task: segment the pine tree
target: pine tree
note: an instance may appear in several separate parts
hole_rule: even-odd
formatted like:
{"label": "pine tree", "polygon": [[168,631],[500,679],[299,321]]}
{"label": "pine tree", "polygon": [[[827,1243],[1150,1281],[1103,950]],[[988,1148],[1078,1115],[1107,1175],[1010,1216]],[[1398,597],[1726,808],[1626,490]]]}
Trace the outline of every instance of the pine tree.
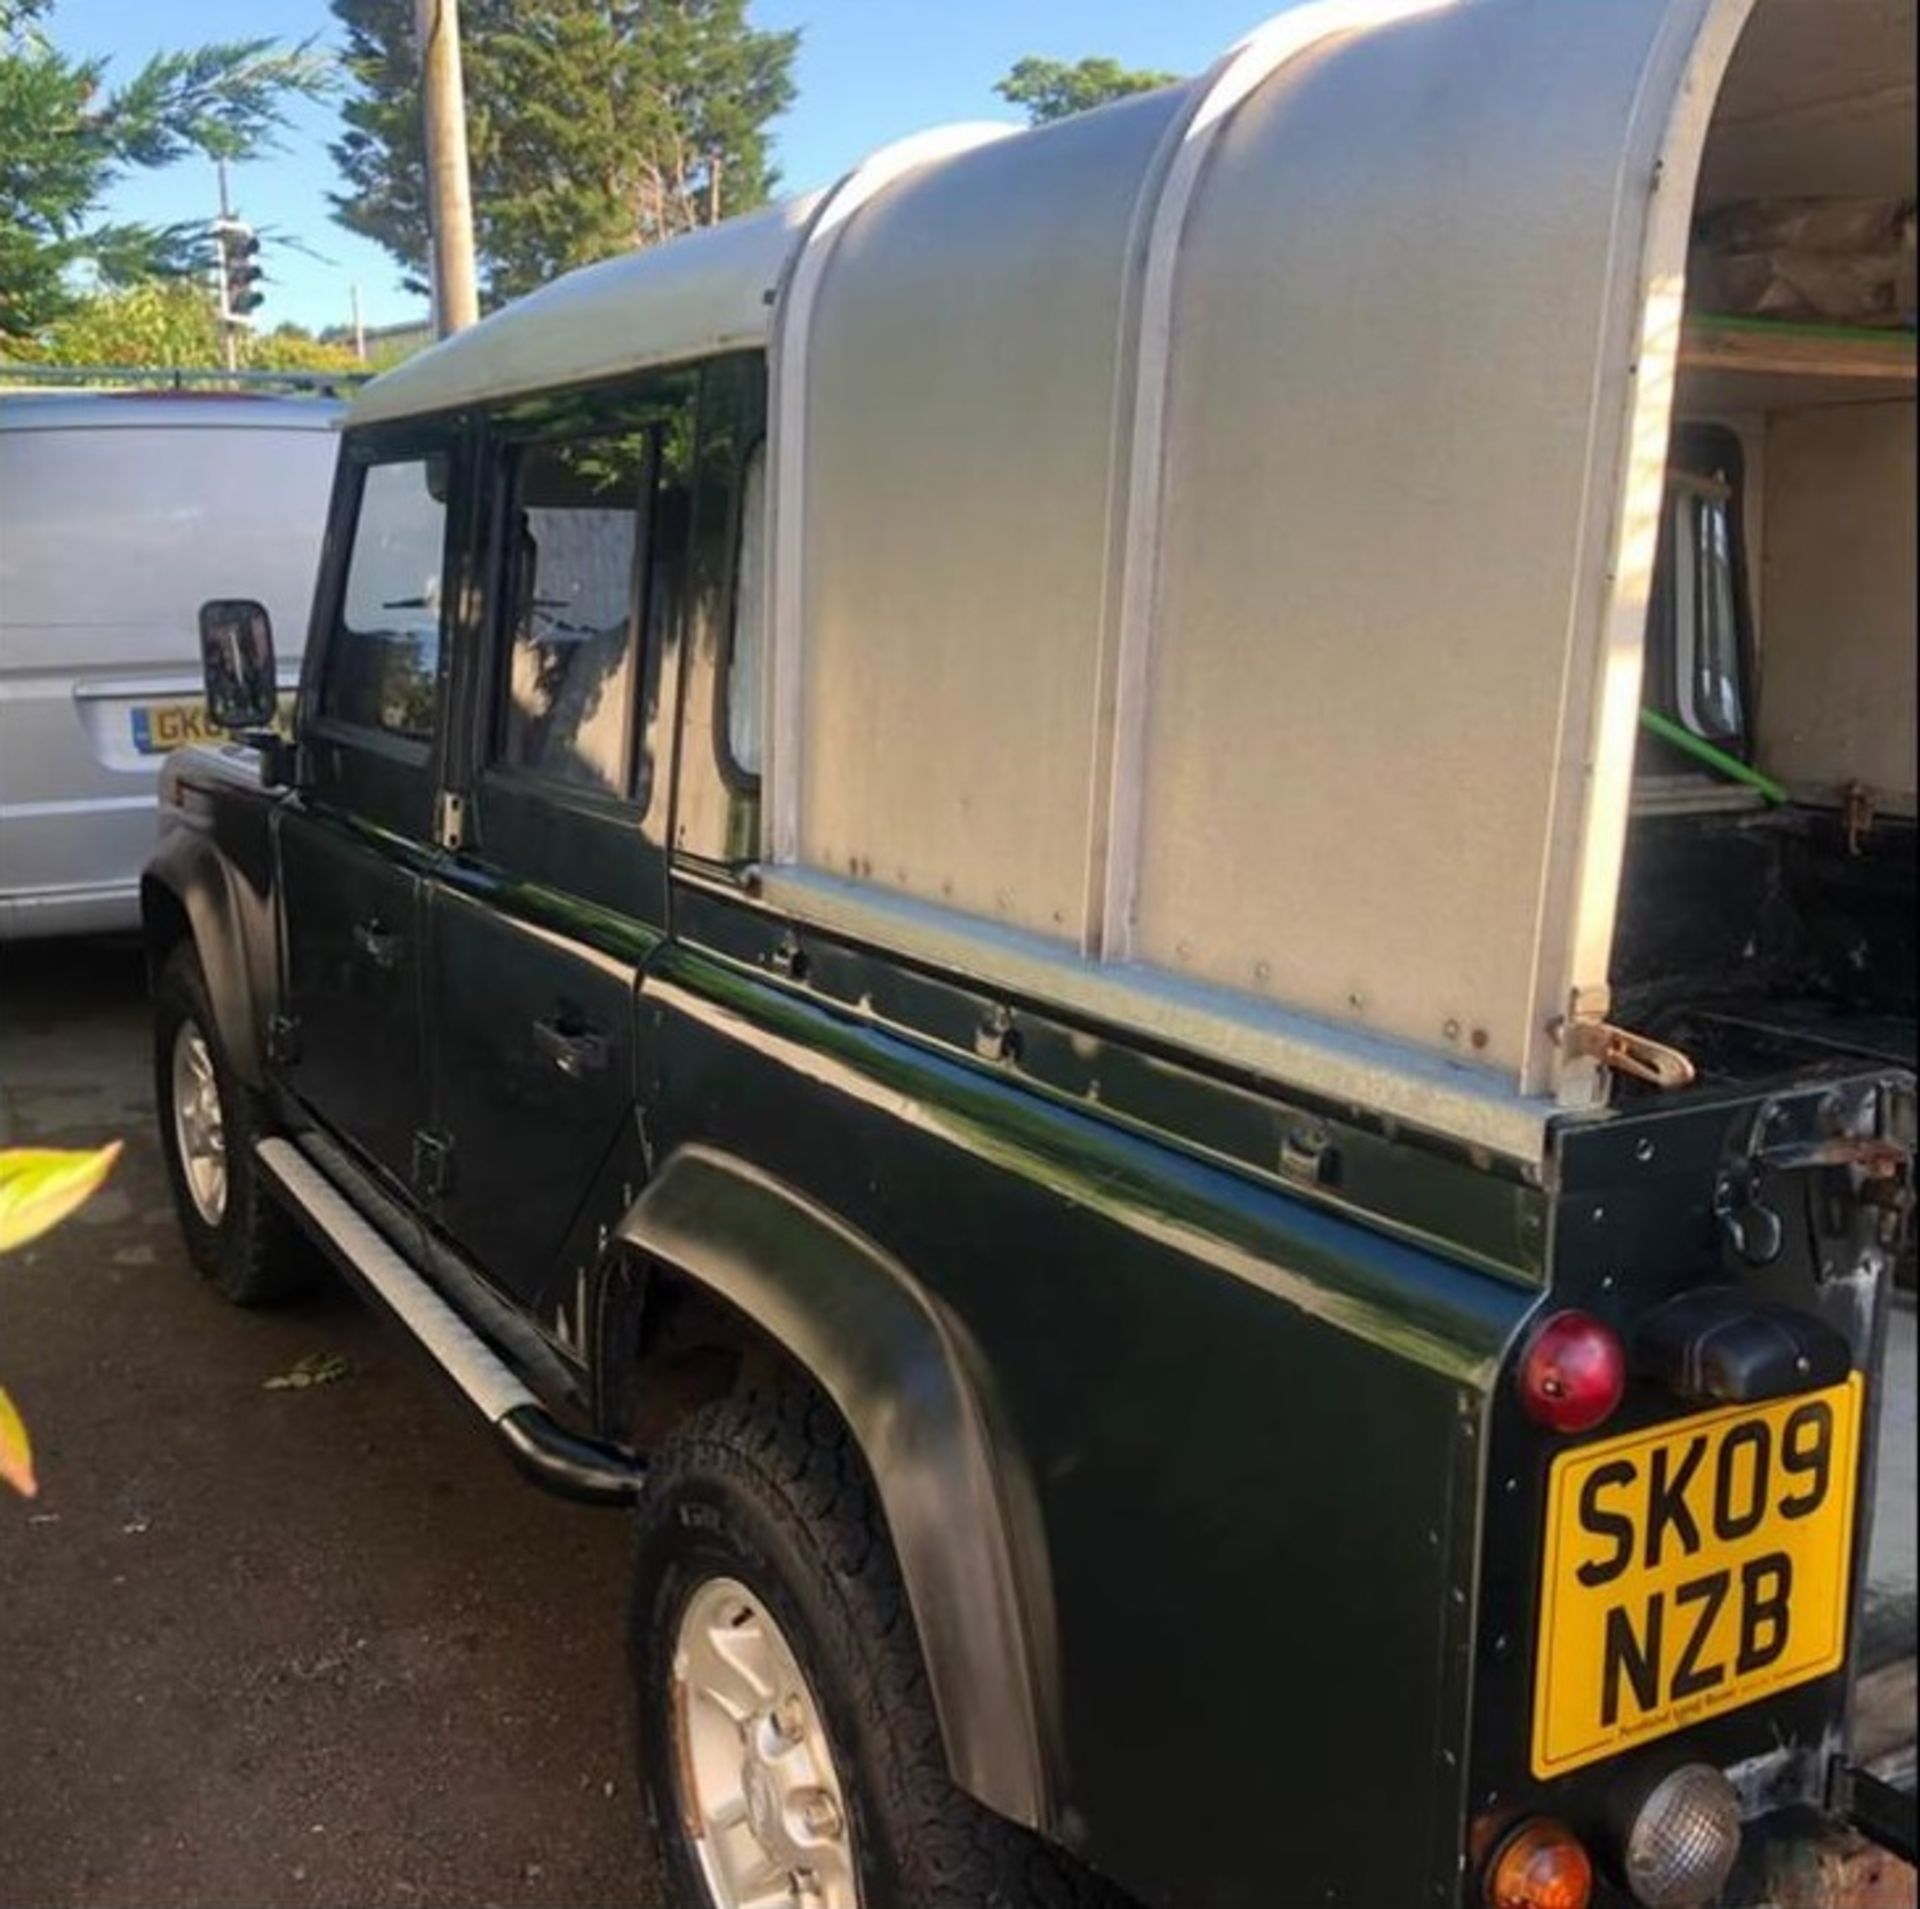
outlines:
{"label": "pine tree", "polygon": [[1147,90],[1174,83],[1180,76],[1167,72],[1125,69],[1114,59],[1095,55],[1072,64],[1035,55],[1020,59],[995,89],[1006,100],[1025,109],[1031,124],[1051,122]]}
{"label": "pine tree", "polygon": [[164,166],[195,151],[213,158],[241,159],[271,146],[289,98],[321,96],[331,84],[330,64],[304,46],[285,51],[266,39],[225,43],[152,57],[124,86],[109,88],[105,60],[75,60],[56,49],[47,33],[48,0],[0,0],[0,345],[29,343],[76,306],[84,291],[74,274],[83,267],[109,287],[188,271],[210,259],[210,231],[204,224],[150,225],[101,221],[97,208],[110,187],[129,170]]}
{"label": "pine tree", "polygon": [[[755,30],[747,18],[747,0],[462,0],[462,30],[476,241],[485,298],[494,303],[518,295],[576,265],[646,244],[761,204],[772,188],[768,125],[793,99],[791,69],[799,35]],[[338,219],[391,252],[410,287],[424,291],[428,244],[412,10],[408,0],[331,0],[347,38],[346,64],[355,88],[343,111],[348,130],[332,150],[347,187],[332,198]]]}

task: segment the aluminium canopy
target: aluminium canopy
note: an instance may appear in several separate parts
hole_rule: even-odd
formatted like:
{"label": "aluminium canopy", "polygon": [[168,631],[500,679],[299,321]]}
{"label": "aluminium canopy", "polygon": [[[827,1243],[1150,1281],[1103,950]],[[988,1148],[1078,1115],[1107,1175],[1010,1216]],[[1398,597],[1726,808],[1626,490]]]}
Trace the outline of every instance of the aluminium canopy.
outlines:
{"label": "aluminium canopy", "polygon": [[1690,218],[1708,144],[1715,191],[1913,189],[1912,0],[1762,0],[1749,55],[1735,59],[1750,0],[1313,0],[1260,27],[1197,80],[1036,131],[958,127],[885,150],[823,195],[572,276],[369,386],[354,421],[461,405],[740,347],[773,358],[763,849],[764,893],[806,915],[1537,1166],[1555,1112],[1598,1105],[1605,1080],[1555,1037],[1561,1023],[1603,1013],[1639,703],[1641,639],[1664,471]]}

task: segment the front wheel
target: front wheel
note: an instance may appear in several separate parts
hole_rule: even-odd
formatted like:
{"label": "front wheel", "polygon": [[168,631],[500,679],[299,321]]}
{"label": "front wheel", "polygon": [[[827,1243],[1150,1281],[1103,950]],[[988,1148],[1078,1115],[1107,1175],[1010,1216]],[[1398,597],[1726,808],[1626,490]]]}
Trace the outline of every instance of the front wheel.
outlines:
{"label": "front wheel", "polygon": [[234,1074],[218,1035],[199,960],[191,943],[183,943],[170,954],[156,982],[154,1012],[154,1075],[160,1139],[180,1223],[190,1257],[207,1281],[234,1304],[253,1306],[279,1303],[309,1289],[319,1268],[309,1248],[265,1189],[252,1149],[264,1126],[260,1102]]}
{"label": "front wheel", "polygon": [[982,1808],[953,1785],[903,1586],[865,1469],[837,1417],[818,1397],[797,1388],[762,1400],[732,1399],[701,1409],[659,1448],[641,1499],[634,1620],[642,1774],[654,1857],[675,1903],[706,1909],[1065,1909],[1115,1900],[1048,1846]]}

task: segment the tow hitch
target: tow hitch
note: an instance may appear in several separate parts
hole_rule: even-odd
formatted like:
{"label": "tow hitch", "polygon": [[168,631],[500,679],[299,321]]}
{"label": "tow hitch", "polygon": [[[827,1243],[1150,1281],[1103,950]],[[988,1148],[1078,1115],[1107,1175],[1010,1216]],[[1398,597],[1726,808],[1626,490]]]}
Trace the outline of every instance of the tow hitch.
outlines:
{"label": "tow hitch", "polygon": [[1916,1862],[1916,1796],[1912,1791],[1904,1791],[1872,1771],[1839,1757],[1833,1762],[1829,1793],[1829,1810],[1904,1862]]}

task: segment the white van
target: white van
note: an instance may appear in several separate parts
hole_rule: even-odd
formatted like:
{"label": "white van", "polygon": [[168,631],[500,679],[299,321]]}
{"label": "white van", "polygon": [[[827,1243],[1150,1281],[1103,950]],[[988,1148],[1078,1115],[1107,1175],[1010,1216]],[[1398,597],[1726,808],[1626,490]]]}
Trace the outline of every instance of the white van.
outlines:
{"label": "white van", "polygon": [[285,665],[287,686],[298,680],[298,638],[313,585],[342,407],[326,398],[224,394],[37,392],[0,394],[0,939],[137,927],[139,871],[152,846],[157,765],[177,743],[209,738],[201,695],[195,614],[201,601],[242,581],[293,639]]}

